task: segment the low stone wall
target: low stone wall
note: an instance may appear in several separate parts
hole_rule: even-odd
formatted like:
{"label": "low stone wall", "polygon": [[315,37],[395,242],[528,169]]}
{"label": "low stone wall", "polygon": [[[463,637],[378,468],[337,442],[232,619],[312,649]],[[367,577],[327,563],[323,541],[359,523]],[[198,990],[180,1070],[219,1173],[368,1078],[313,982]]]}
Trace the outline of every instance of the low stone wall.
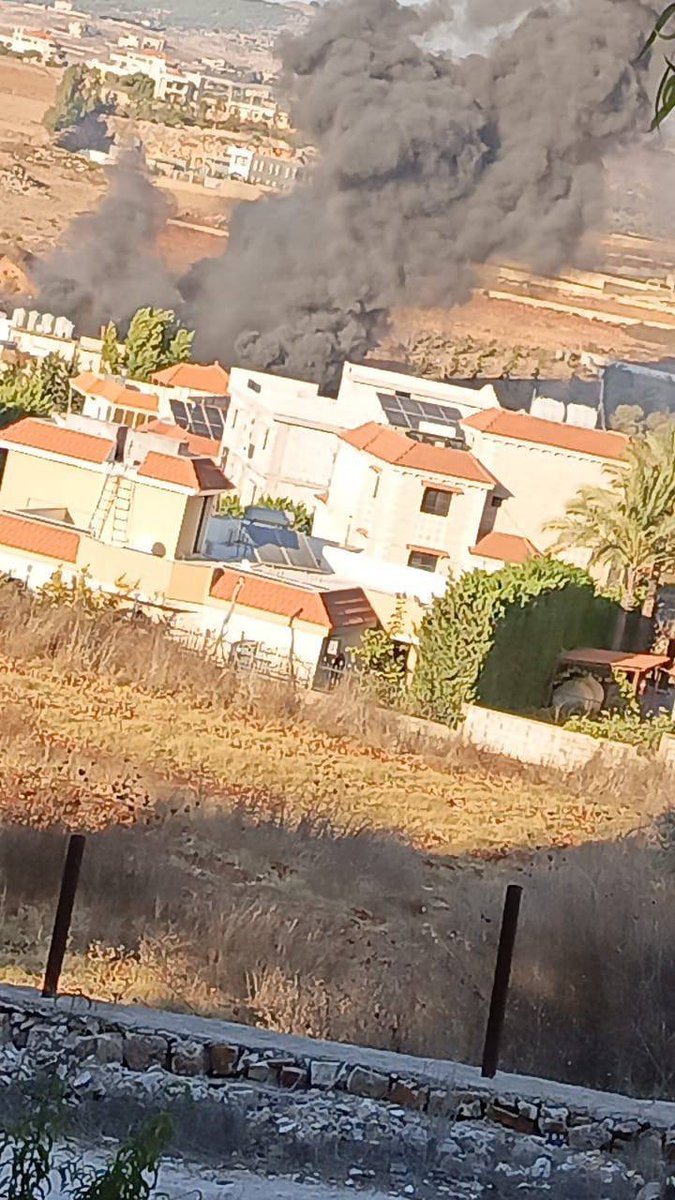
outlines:
{"label": "low stone wall", "polygon": [[606,766],[620,766],[638,761],[640,756],[634,747],[620,743],[592,738],[588,735],[569,731],[559,726],[472,704],[467,710],[462,730],[463,740],[477,748],[492,753],[506,756],[524,763],[546,766],[569,772],[580,769],[594,760]]}
{"label": "low stone wall", "polygon": [[[657,1178],[666,1162],[675,1159],[675,1103],[644,1101],[501,1072],[494,1081],[483,1081],[477,1069],[452,1062],[422,1059],[382,1051],[279,1034],[222,1021],[90,1002],[77,998],[45,1000],[32,990],[4,987],[0,989],[0,1047],[16,1052],[55,1053],[60,1060],[67,1054],[84,1066],[114,1068],[113,1081],[148,1073],[156,1078],[175,1077],[179,1084],[202,1080],[218,1089],[231,1082],[240,1088],[244,1083],[310,1102],[308,1111],[322,1097],[338,1106],[360,1099],[377,1102],[399,1121],[407,1114],[426,1121],[427,1134],[437,1149],[439,1130],[456,1128],[460,1122],[480,1122],[510,1136],[523,1135],[534,1158],[545,1149],[575,1153],[601,1152],[642,1170],[645,1178]],[[84,1071],[85,1088],[92,1072]]]}

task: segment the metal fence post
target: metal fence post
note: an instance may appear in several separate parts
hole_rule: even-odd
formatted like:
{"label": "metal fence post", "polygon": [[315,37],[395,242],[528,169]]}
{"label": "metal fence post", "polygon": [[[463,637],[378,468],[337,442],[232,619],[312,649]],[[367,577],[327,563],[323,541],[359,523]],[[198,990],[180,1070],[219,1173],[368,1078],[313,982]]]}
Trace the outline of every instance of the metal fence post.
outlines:
{"label": "metal fence post", "polygon": [[497,1071],[510,977],[513,953],[517,929],[521,899],[523,888],[518,885],[509,885],[506,892],[490,1007],[485,1037],[482,1064],[482,1077],[493,1078]]}
{"label": "metal fence post", "polygon": [[51,942],[44,979],[42,993],[43,997],[56,997],[65,953],[86,838],[83,834],[72,834],[69,838],[62,876],[59,898],[55,916]]}

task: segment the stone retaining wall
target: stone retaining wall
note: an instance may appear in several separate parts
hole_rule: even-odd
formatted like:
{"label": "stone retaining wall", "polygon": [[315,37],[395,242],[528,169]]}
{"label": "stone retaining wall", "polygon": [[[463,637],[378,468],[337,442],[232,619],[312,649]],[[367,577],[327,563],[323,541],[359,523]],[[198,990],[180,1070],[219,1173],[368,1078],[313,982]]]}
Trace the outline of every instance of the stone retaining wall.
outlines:
{"label": "stone retaining wall", "polygon": [[0,1045],[36,1051],[61,1047],[76,1060],[104,1066],[116,1065],[125,1075],[158,1070],[184,1080],[239,1081],[298,1095],[312,1091],[330,1096],[361,1097],[391,1106],[392,1113],[409,1112],[452,1122],[483,1122],[548,1146],[577,1152],[602,1151],[627,1163],[648,1161],[653,1178],[669,1160],[675,1161],[675,1103],[639,1100],[500,1072],[495,1081],[482,1081],[478,1069],[451,1062],[420,1059],[392,1053],[289,1036],[217,1020],[89,1002],[80,998],[43,999],[31,989],[0,988]]}

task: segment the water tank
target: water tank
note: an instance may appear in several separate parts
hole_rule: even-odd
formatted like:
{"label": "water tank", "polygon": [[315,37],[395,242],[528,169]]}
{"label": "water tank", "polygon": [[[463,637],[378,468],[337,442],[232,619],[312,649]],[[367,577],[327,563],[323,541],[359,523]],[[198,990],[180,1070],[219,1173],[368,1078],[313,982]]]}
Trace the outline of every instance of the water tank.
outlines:
{"label": "water tank", "polygon": [[565,419],[565,406],[563,402],[557,401],[544,396],[537,396],[532,401],[530,411],[531,415],[537,417],[554,422],[563,423]]}
{"label": "water tank", "polygon": [[570,425],[590,429],[595,429],[597,425],[598,414],[596,409],[590,406],[586,405],[572,403],[567,406],[566,422]]}

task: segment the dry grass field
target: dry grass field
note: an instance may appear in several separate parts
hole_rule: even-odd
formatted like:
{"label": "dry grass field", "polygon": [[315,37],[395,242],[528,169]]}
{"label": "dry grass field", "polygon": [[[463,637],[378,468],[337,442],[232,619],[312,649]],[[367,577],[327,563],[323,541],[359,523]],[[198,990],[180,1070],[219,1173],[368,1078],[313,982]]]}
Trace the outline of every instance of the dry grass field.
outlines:
{"label": "dry grass field", "polygon": [[[123,620],[118,613],[90,614],[68,606],[47,607],[7,586],[0,588],[0,929],[0,978],[37,984],[43,969],[67,828],[90,831],[63,988],[86,995],[218,1014],[275,1028],[471,1060],[479,1056],[504,885],[515,878],[526,885],[505,1061],[514,1068],[636,1090],[668,1092],[675,1069],[675,1044],[671,1045],[672,936],[675,886],[668,855],[650,834],[652,819],[669,804],[665,783],[647,767],[628,780],[593,775],[566,780],[452,749],[444,758],[411,753],[388,737],[386,718],[362,695],[336,693],[327,707],[305,709],[302,697],[279,684],[257,687],[181,650],[160,631]],[[638,1003],[644,1015],[638,1046],[627,1016]]]}

